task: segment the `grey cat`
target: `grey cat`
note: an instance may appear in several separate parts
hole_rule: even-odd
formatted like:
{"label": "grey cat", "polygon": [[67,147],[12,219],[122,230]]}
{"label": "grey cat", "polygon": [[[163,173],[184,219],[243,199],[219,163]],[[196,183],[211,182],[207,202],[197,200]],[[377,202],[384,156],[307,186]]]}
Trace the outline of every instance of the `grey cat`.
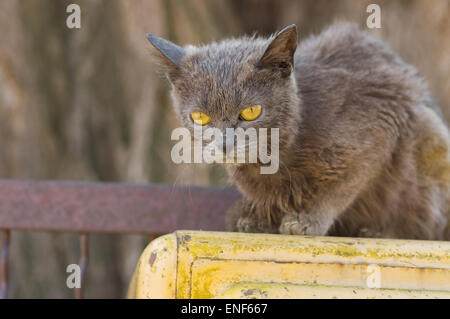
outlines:
{"label": "grey cat", "polygon": [[[450,239],[449,196],[450,166],[448,129],[439,115],[438,107],[415,68],[405,63],[380,40],[370,36],[353,24],[339,23],[297,45],[297,33],[295,25],[289,26],[270,38],[244,37],[198,47],[190,46],[183,48],[163,39],[148,34],[150,41],[156,49],[155,54],[172,84],[172,96],[176,112],[182,124],[189,129],[194,128],[193,113],[204,124],[222,129],[229,127],[280,128],[279,152],[280,166],[277,174],[261,175],[258,164],[225,165],[230,176],[243,194],[243,199],[230,208],[227,218],[229,229],[233,231],[312,235],[323,235],[446,240]],[[242,118],[242,110],[256,104],[262,111],[256,119],[247,121]]]}

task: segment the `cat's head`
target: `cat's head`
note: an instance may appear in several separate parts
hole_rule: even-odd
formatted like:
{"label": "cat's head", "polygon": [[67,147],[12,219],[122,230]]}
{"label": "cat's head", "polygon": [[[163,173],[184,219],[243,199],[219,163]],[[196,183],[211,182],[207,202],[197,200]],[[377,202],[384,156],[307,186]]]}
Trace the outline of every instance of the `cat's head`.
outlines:
{"label": "cat's head", "polygon": [[168,41],[149,34],[148,39],[156,49],[155,54],[173,86],[172,96],[176,113],[183,126],[192,130],[196,122],[204,128],[213,127],[223,130],[227,128],[279,128],[279,140],[280,150],[289,147],[297,128],[300,115],[299,102],[294,74],[294,55],[297,45],[297,34],[295,25],[291,25],[269,38],[245,37],[233,39],[198,47],[192,46],[180,47]]}

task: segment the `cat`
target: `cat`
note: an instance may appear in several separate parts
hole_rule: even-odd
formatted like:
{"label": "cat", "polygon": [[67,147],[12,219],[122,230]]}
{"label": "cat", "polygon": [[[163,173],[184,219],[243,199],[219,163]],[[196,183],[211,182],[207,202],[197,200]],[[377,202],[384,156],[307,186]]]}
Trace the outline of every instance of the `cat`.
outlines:
{"label": "cat", "polygon": [[[449,133],[446,125],[439,114],[439,108],[417,70],[404,62],[383,41],[364,32],[354,24],[341,22],[332,25],[318,35],[309,37],[297,45],[297,29],[294,24],[267,38],[253,36],[227,40],[198,47],[190,45],[183,48],[148,33],[147,38],[157,50],[152,50],[172,85],[172,97],[176,113],[183,126],[192,130],[195,122],[222,129],[229,127],[279,128],[279,170],[274,174],[262,175],[259,170],[260,163],[225,165],[231,179],[243,194],[243,198],[231,207],[227,215],[228,228],[232,231],[324,236],[370,237],[439,240],[450,240],[449,189],[450,176]],[[247,122],[240,116],[244,109],[255,105],[262,110],[256,119]]]}

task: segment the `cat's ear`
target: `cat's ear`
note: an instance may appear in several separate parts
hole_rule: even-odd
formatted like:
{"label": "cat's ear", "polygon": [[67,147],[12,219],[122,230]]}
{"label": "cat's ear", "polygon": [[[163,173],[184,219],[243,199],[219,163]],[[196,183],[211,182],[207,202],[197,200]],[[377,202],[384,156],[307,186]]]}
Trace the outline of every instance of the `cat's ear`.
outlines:
{"label": "cat's ear", "polygon": [[186,55],[186,53],[184,49],[169,41],[158,37],[151,34],[147,34],[147,38],[152,45],[158,50],[155,56],[159,61],[162,67],[164,72],[167,74],[168,78],[172,81],[178,77],[182,73],[183,69],[181,62]]}
{"label": "cat's ear", "polygon": [[273,37],[271,41],[267,46],[263,55],[257,65],[259,68],[263,68],[280,71],[283,76],[288,76],[292,72],[294,63],[294,54],[297,47],[297,30],[296,25],[292,24],[284,28]]}

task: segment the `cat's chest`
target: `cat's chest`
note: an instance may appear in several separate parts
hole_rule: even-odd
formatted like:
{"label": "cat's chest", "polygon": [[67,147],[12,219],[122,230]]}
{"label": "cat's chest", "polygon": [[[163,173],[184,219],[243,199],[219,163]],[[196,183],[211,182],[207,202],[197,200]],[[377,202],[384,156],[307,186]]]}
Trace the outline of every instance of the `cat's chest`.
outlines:
{"label": "cat's chest", "polygon": [[303,190],[302,189],[301,177],[294,173],[290,172],[279,171],[277,174],[264,175],[250,170],[241,170],[234,173],[235,182],[236,184],[247,199],[257,206],[274,207],[279,207],[294,206],[298,207],[301,203]]}

